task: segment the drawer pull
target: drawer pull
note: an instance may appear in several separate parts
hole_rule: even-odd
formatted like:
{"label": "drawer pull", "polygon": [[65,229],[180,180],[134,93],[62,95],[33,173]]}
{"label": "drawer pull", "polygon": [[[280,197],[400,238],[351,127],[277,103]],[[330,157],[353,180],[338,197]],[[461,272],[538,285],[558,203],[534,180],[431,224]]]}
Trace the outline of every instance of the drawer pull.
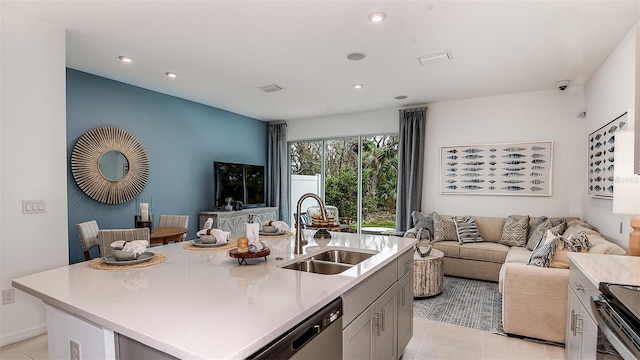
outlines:
{"label": "drawer pull", "polygon": [[375,322],[373,325],[372,323],[373,331],[376,332],[377,336],[379,336],[381,335],[380,322],[380,313],[378,312],[377,311],[376,315],[372,316],[372,321],[376,321]]}
{"label": "drawer pull", "polygon": [[583,285],[582,284],[574,283],[575,289],[578,291],[584,291],[585,289]]}

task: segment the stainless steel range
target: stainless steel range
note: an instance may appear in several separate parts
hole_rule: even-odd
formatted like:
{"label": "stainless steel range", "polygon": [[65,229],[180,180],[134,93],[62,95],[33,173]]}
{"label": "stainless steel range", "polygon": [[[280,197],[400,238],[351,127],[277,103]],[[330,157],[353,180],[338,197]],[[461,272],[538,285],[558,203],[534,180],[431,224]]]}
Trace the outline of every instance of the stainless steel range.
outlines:
{"label": "stainless steel range", "polygon": [[599,289],[602,294],[596,297],[592,297],[592,306],[599,328],[622,357],[627,360],[640,358],[640,286],[634,286],[601,282],[599,285]]}

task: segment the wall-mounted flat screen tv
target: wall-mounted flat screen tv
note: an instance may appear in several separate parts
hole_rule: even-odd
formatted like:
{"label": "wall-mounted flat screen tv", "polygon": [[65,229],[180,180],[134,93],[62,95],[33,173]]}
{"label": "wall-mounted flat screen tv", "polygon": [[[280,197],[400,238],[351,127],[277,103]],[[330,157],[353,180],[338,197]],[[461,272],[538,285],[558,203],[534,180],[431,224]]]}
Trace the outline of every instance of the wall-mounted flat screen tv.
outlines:
{"label": "wall-mounted flat screen tv", "polygon": [[245,208],[261,207],[265,206],[265,167],[262,165],[240,164],[236,163],[218,162],[214,162],[214,207],[221,207],[226,206],[225,199],[230,197],[235,201],[242,201]]}

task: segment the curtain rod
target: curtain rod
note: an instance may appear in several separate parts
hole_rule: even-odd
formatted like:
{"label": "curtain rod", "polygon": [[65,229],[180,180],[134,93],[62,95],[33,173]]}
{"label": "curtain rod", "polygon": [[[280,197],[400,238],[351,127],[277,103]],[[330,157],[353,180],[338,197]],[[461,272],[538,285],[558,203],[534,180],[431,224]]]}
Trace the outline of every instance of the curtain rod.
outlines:
{"label": "curtain rod", "polygon": [[425,103],[425,105],[409,108],[407,108],[399,109],[399,112],[406,111],[411,111],[424,110],[428,109],[428,107]]}
{"label": "curtain rod", "polygon": [[279,120],[281,121],[276,121],[268,122],[269,125],[278,125],[283,124],[287,125],[287,122],[284,120]]}

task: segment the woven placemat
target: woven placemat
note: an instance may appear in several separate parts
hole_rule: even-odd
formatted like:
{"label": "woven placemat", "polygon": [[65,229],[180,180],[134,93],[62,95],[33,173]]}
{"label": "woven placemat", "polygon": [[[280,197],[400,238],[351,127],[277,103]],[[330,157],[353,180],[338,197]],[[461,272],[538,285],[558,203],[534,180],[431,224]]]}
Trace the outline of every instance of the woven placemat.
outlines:
{"label": "woven placemat", "polygon": [[193,245],[191,241],[186,242],[183,246],[183,249],[193,251],[212,251],[227,250],[238,247],[237,246],[237,240],[229,240],[227,244],[223,246],[217,247],[198,247]]}
{"label": "woven placemat", "polygon": [[90,264],[92,268],[103,270],[128,270],[138,268],[146,267],[162,263],[168,258],[162,254],[156,254],[151,260],[136,264],[126,265],[113,265],[102,262],[102,258],[96,258],[91,261]]}
{"label": "woven placemat", "polygon": [[285,232],[284,234],[278,235],[261,235],[259,236],[260,240],[280,239],[287,238],[292,236],[292,232],[288,231],[290,232]]}

